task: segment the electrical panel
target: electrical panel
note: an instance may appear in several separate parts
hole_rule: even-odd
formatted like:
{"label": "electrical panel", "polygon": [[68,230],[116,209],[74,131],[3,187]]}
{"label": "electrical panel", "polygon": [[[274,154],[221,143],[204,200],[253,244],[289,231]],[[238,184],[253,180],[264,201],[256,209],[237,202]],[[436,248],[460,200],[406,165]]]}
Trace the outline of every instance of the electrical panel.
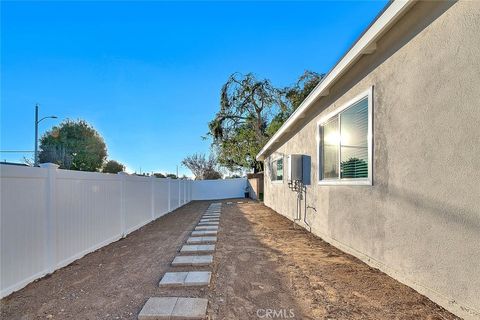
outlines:
{"label": "electrical panel", "polygon": [[290,181],[302,181],[303,183],[303,155],[301,154],[291,154],[287,156],[288,172],[287,180]]}

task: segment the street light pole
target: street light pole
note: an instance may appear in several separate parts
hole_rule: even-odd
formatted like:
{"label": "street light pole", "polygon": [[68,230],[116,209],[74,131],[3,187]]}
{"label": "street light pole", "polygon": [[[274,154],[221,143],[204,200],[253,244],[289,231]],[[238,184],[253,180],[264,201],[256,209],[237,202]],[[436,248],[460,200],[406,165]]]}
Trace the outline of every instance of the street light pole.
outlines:
{"label": "street light pole", "polygon": [[36,104],[35,109],[35,138],[34,157],[34,165],[35,167],[38,166],[38,121],[38,111],[39,107],[38,104]]}
{"label": "street light pole", "polygon": [[34,158],[34,165],[35,167],[38,166],[38,125],[41,121],[49,118],[54,119],[55,119],[58,117],[53,115],[51,116],[42,117],[39,121],[38,116],[39,109],[38,102],[35,107],[35,139]]}

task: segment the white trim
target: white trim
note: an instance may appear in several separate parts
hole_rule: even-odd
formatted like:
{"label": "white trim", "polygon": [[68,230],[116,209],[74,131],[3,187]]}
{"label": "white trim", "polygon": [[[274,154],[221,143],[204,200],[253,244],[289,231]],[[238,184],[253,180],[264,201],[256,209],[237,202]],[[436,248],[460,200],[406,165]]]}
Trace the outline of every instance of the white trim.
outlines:
{"label": "white trim", "polygon": [[[373,86],[371,86],[363,92],[334,110],[323,116],[317,121],[316,128],[317,154],[317,185],[365,185],[369,186],[373,185]],[[338,115],[342,112],[365,98],[368,100],[368,132],[367,136],[368,150],[368,178],[354,179],[343,178],[335,179],[321,179],[321,172],[323,165],[320,155],[321,137],[320,127],[333,117]],[[339,157],[339,164],[341,160]]]}
{"label": "white trim", "polygon": [[362,55],[371,53],[371,49],[376,46],[377,39],[394,24],[396,20],[408,10],[415,2],[415,0],[395,0],[389,6],[366,31],[330,72],[307,97],[296,110],[285,122],[261,150],[255,158],[259,161],[265,160],[265,154],[277,141],[281,141],[281,137],[297,122],[318,99],[329,94],[329,88],[339,79],[343,76],[343,75]]}

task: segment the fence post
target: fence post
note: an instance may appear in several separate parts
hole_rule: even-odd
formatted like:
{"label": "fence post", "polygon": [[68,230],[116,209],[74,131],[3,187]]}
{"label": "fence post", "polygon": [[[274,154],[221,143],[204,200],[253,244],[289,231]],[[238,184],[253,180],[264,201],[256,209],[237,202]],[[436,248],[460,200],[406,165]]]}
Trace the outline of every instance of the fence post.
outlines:
{"label": "fence post", "polygon": [[168,179],[168,212],[171,212],[171,180],[170,178],[166,178]]}
{"label": "fence post", "polygon": [[156,177],[153,175],[150,176],[151,192],[151,215],[152,221],[155,220],[155,198],[154,185]]}
{"label": "fence post", "polygon": [[47,210],[46,223],[46,264],[48,273],[53,273],[55,269],[56,263],[56,244],[57,240],[56,225],[56,174],[59,167],[57,164],[49,163],[44,163],[39,166],[48,170],[47,179],[47,191],[46,206]]}
{"label": "fence post", "polygon": [[120,208],[120,218],[121,236],[123,239],[126,235],[126,208],[125,204],[126,194],[126,178],[128,174],[125,172],[118,172],[118,174],[120,178],[121,187]]}
{"label": "fence post", "polygon": [[183,204],[185,205],[187,201],[186,197],[187,187],[187,182],[189,181],[185,180],[184,179],[183,186]]}

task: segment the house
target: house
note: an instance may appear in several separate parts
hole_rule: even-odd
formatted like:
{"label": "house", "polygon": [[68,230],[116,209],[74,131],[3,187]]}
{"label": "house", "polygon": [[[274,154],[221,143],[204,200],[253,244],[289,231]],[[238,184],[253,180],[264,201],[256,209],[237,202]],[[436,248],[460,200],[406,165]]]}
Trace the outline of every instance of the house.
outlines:
{"label": "house", "polygon": [[394,1],[389,4],[257,155],[257,159],[265,163],[264,201],[266,205],[337,247],[376,267],[418,291],[452,312],[464,318],[480,318],[480,2],[410,1]]}

